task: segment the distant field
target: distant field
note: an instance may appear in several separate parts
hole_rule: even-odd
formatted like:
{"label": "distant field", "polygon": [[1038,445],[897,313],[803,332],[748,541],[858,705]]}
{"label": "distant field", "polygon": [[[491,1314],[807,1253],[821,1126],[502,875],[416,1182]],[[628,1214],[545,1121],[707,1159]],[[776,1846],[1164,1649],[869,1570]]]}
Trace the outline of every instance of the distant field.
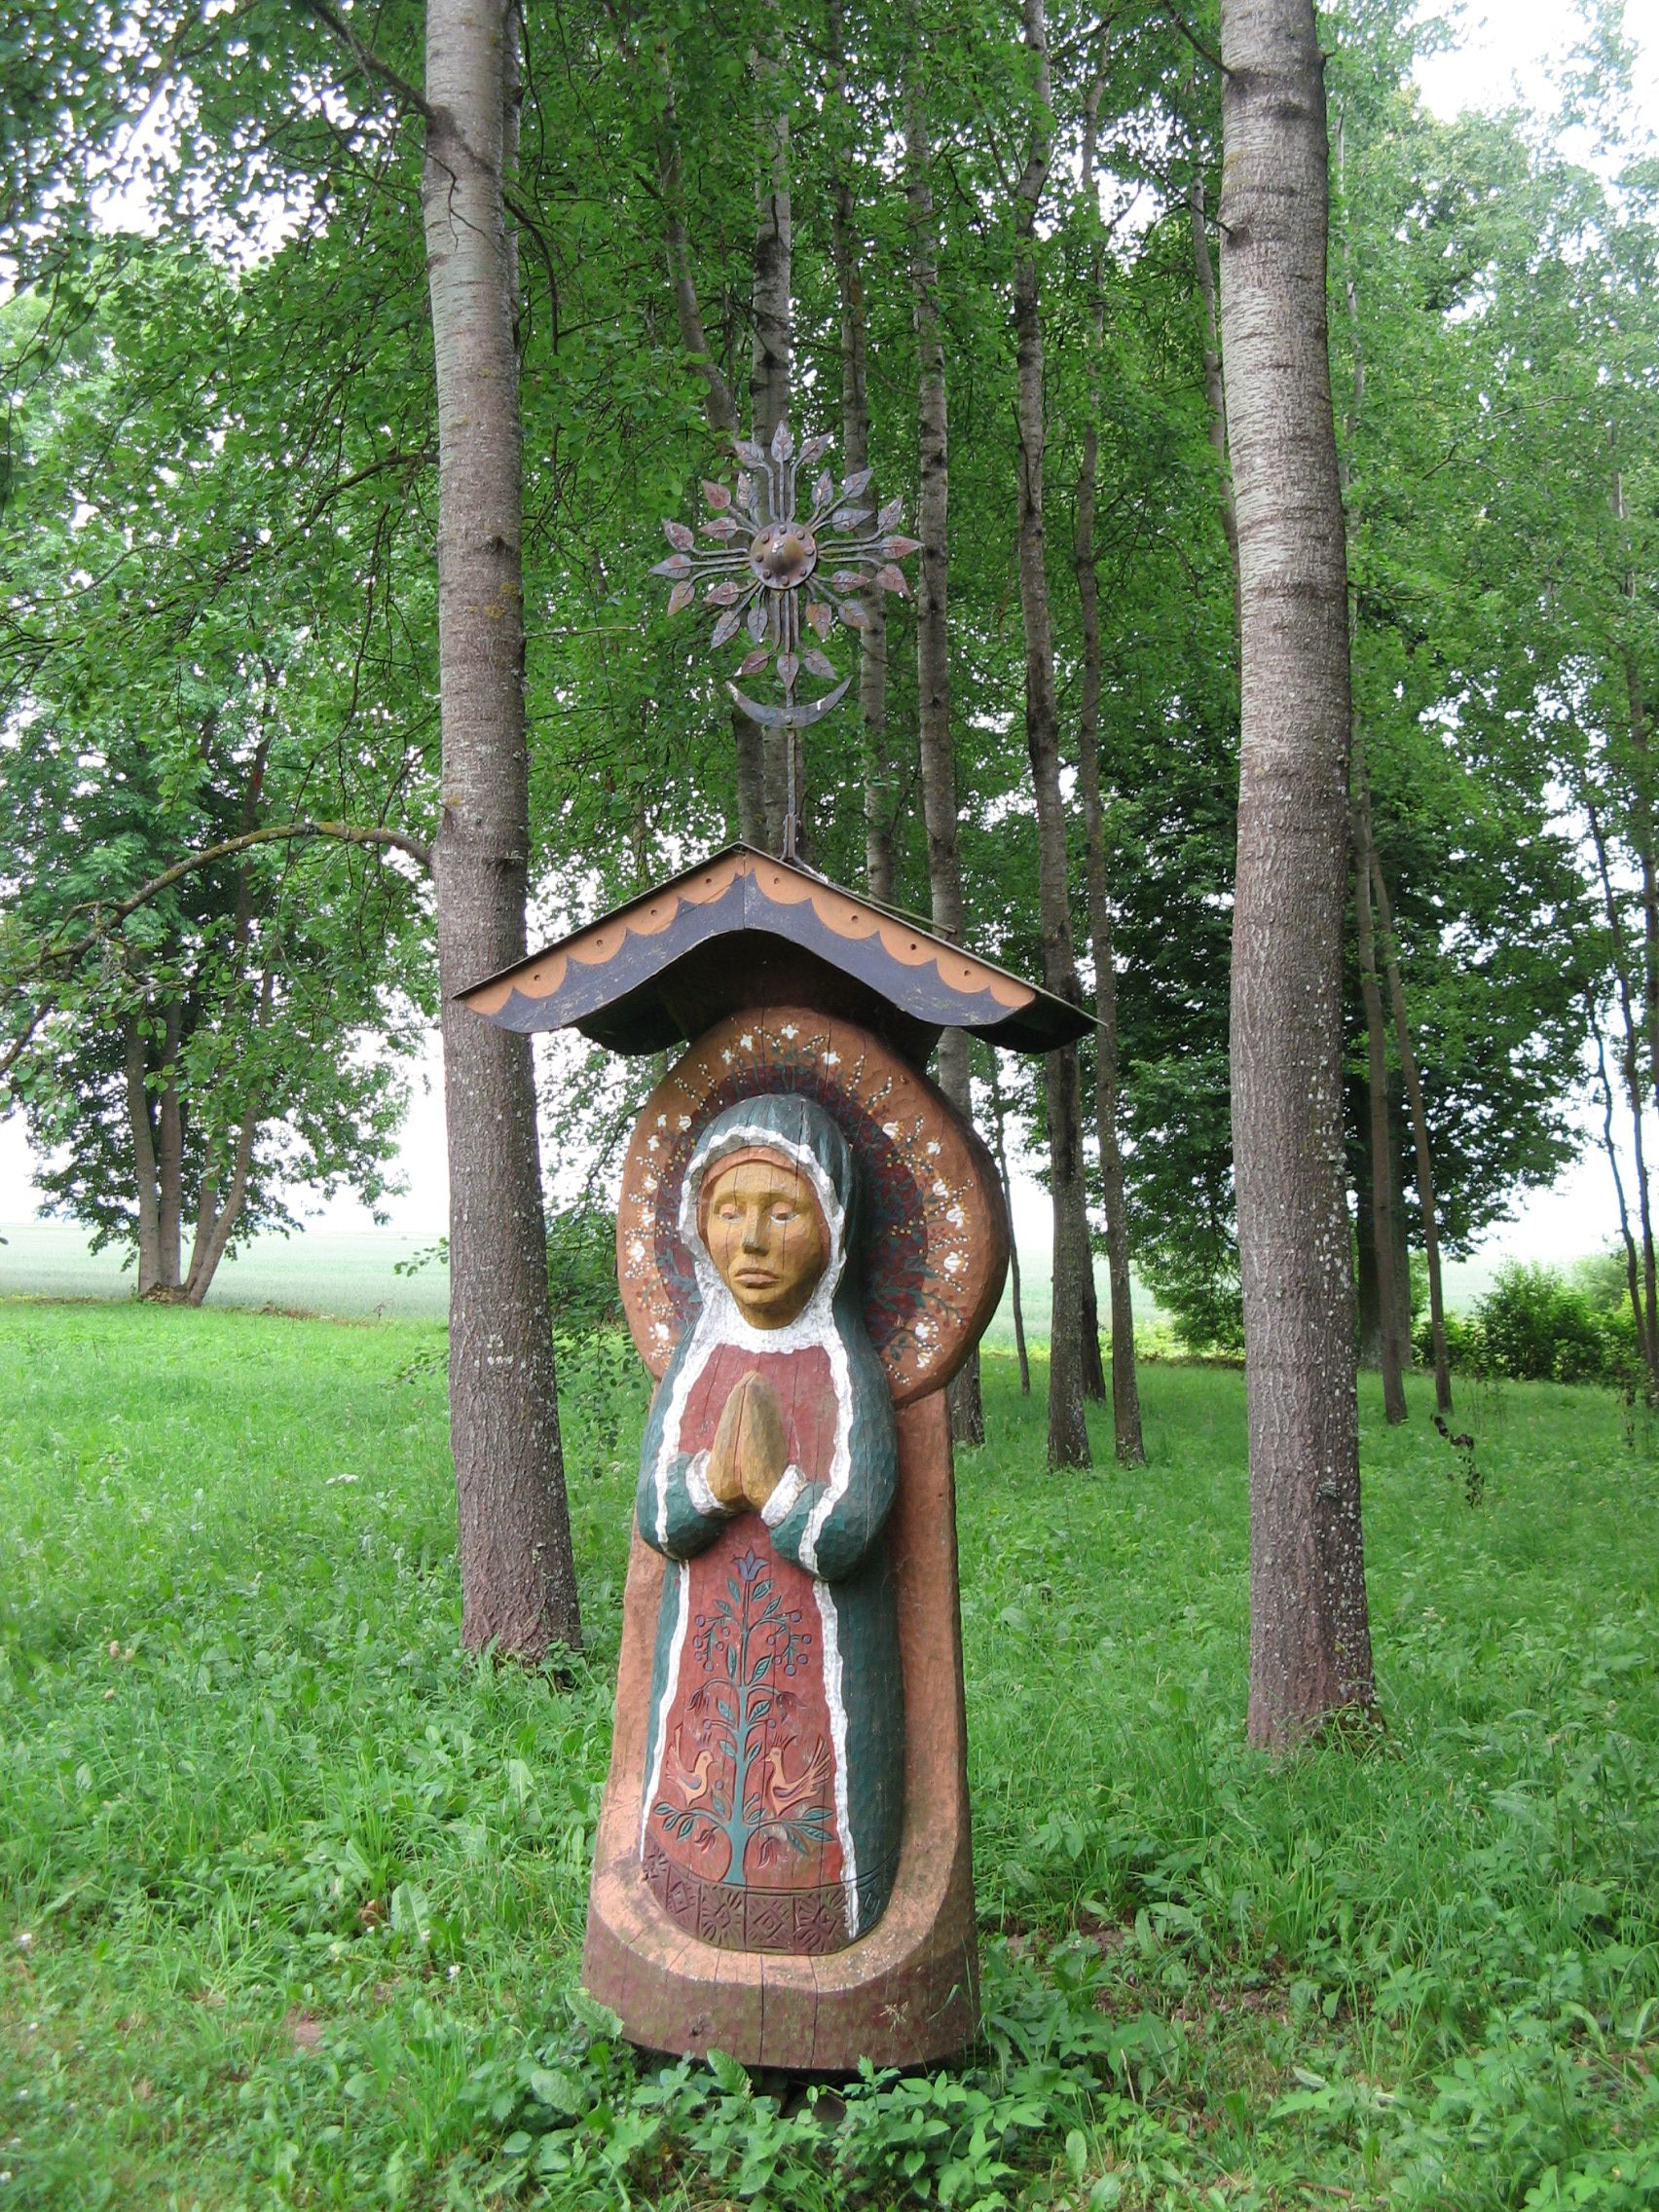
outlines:
{"label": "distant field", "polygon": [[[387,1231],[350,1232],[309,1230],[288,1238],[271,1235],[254,1239],[245,1252],[222,1264],[208,1296],[211,1306],[249,1309],[275,1308],[339,1317],[434,1318],[443,1316],[447,1306],[447,1266],[434,1260],[412,1276],[396,1273],[395,1267],[433,1245],[433,1237]],[[68,1225],[36,1223],[0,1226],[0,1295],[117,1301],[131,1296],[133,1277],[112,1250],[93,1256],[82,1232]]]}
{"label": "distant field", "polygon": [[[432,1236],[388,1231],[346,1232],[313,1228],[287,1238],[272,1235],[256,1238],[243,1254],[222,1265],[208,1298],[211,1306],[258,1309],[268,1307],[339,1317],[442,1318],[447,1307],[447,1266],[433,1260],[413,1276],[396,1273],[396,1266],[432,1247]],[[92,1256],[83,1232],[59,1223],[0,1224],[0,1295],[76,1299],[122,1299],[131,1295],[132,1277],[112,1251]],[[1034,1343],[1047,1342],[1050,1310],[1047,1252],[1032,1247],[1021,1252],[1022,1297],[1027,1334]],[[1452,1310],[1465,1310],[1487,1291],[1504,1256],[1493,1254],[1447,1267],[1447,1297]],[[1014,1343],[1012,1304],[1007,1294],[986,1335],[991,1348],[1012,1349]],[[1163,1317],[1144,1285],[1134,1285],[1137,1329],[1151,1327]],[[1109,1306],[1102,1266],[1097,1271],[1102,1313]]]}

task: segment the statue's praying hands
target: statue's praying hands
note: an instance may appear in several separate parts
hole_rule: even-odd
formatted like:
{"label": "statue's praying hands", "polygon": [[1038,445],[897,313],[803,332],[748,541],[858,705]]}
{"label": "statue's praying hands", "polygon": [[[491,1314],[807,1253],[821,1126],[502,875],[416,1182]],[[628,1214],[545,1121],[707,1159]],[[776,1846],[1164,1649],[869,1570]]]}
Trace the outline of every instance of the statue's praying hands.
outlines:
{"label": "statue's praying hands", "polygon": [[761,1376],[752,1373],[742,1378],[731,1390],[711,1447],[706,1480],[715,1498],[732,1511],[764,1506],[784,1473],[789,1454],[783,1412],[775,1391]]}

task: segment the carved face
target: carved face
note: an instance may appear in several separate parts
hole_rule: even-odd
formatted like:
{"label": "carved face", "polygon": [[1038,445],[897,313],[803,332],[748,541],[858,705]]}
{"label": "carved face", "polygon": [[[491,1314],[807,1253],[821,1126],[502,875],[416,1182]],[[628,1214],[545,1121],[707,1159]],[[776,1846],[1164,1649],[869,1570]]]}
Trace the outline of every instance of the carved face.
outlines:
{"label": "carved face", "polygon": [[757,1328],[780,1328],[798,1317],[828,1265],[829,1240],[815,1194],[807,1178],[781,1157],[753,1151],[718,1168],[710,1178],[703,1199],[703,1229],[709,1255],[746,1321]]}

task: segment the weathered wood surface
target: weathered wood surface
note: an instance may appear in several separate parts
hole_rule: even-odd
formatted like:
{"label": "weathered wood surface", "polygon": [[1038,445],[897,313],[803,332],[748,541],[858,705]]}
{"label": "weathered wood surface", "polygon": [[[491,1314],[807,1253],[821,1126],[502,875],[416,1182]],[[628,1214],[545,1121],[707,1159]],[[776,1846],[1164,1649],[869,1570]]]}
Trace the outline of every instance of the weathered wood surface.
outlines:
{"label": "weathered wood surface", "polygon": [[584,1987],[618,2012],[631,2039],[648,2047],[696,2056],[719,2048],[747,2063],[814,2072],[851,2070],[864,2056],[880,2065],[921,2063],[953,2055],[971,2042],[977,2026],[977,1959],[970,1840],[953,1480],[945,1398],[940,1388],[899,1412],[899,1488],[887,1533],[897,1589],[905,1728],[905,1812],[897,1878],[888,1907],[872,1932],[844,1949],[817,1956],[736,1950],[698,1940],[670,1920],[643,1879],[639,1844],[652,1650],[664,1563],[636,1533],[627,1582],[611,1768],[596,1846],[583,1969]]}
{"label": "weathered wood surface", "polygon": [[[771,940],[811,957],[829,976],[845,975],[870,997],[934,1034],[941,1027],[963,1028],[1017,1050],[1044,1051],[1087,1033],[1093,1023],[1079,1009],[947,941],[919,923],[888,910],[808,870],[739,844],[549,947],[456,995],[498,1027],[527,1031],[572,1026],[621,1053],[657,1051],[689,1034],[677,988],[682,970],[693,976],[704,1021],[750,1002],[745,977],[746,950]],[[709,954],[718,948],[719,968],[711,973]]]}

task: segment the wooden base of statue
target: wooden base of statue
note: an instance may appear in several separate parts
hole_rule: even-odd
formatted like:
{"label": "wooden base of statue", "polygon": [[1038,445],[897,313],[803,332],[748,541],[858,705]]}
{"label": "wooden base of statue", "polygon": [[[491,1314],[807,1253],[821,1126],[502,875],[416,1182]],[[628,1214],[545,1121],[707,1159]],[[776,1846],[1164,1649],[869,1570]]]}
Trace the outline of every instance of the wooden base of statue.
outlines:
{"label": "wooden base of statue", "polygon": [[939,2060],[960,2053],[976,2034],[977,1967],[971,1857],[953,1479],[946,1397],[941,1388],[899,1410],[899,1485],[887,1533],[896,1584],[905,1719],[905,1816],[896,1886],[876,1927],[843,1949],[812,1955],[738,1950],[700,1941],[671,1920],[645,1883],[641,1866],[642,1785],[653,1644],[663,1575],[662,1558],[635,1534],[626,1590],[611,1772],[598,1832],[582,1975],[586,1990],[616,2012],[630,2041],[681,2056],[721,2050],[749,2065],[815,2072],[853,2070],[864,2057],[882,2067]]}

